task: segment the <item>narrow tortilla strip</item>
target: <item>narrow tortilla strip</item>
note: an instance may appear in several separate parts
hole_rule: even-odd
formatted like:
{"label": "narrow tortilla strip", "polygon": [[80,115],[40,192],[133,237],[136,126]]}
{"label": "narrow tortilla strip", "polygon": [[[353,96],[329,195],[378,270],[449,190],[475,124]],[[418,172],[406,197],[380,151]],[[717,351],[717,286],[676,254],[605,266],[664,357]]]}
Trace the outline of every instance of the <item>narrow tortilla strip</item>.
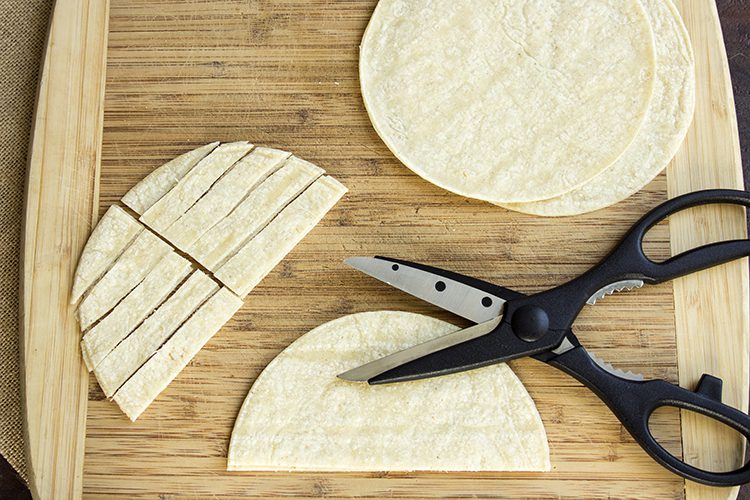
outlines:
{"label": "narrow tortilla strip", "polygon": [[234,253],[243,243],[251,238],[274,218],[287,205],[325,171],[309,162],[291,156],[282,167],[267,179],[256,189],[228,216],[207,232],[187,250],[190,255],[207,268],[214,271]]}
{"label": "narrow tortilla strip", "polygon": [[242,249],[215,272],[215,277],[243,298],[304,238],[347,191],[343,185],[331,177],[325,176],[315,182],[287,207],[257,235],[246,244]]}
{"label": "narrow tortilla strip", "polygon": [[270,148],[258,147],[238,162],[193,206],[163,233],[164,237],[181,249],[185,250],[202,235],[228,214],[263,180],[289,157],[291,153]]}
{"label": "narrow tortilla strip", "polygon": [[99,383],[107,397],[111,397],[117,390],[172,334],[189,316],[219,288],[215,281],[210,278],[200,270],[196,270],[175,293],[101,361],[95,371]]}
{"label": "narrow tortilla strip", "polygon": [[160,304],[190,272],[192,265],[186,259],[171,251],[157,265],[116,307],[84,336],[81,345],[83,354],[89,371],[94,370],[104,358],[108,354]]}
{"label": "narrow tortilla strip", "polygon": [[75,304],[85,292],[91,286],[100,278],[143,229],[143,225],[114,204],[105,213],[92,232],[80,256],[76,270],[71,295],[71,304]]}
{"label": "narrow tortilla strip", "polygon": [[82,331],[86,330],[96,321],[109,311],[124,297],[143,280],[146,276],[171,249],[169,245],[147,229],[140,233],[131,246],[127,248],[114,264],[94,286],[91,291],[82,301],[78,310],[78,317]]}
{"label": "narrow tortilla strip", "polygon": [[213,142],[179,156],[157,168],[127,192],[121,201],[140,215],[144,213],[170,190],[201,160],[220,144],[218,142]]}
{"label": "narrow tortilla strip", "polygon": [[543,423],[533,401],[521,382],[506,364],[498,364],[470,371],[401,384],[373,386],[341,380],[336,375],[363,363],[456,330],[455,326],[430,317],[406,312],[380,311],[346,316],[322,325],[302,336],[283,351],[264,369],[251,388],[242,406],[233,429],[228,452],[228,470],[403,471],[423,470],[440,471],[545,471],[550,469],[549,450]]}
{"label": "narrow tortilla strip", "polygon": [[243,305],[243,301],[226,288],[222,288],[214,295],[186,322],[177,331],[115,394],[114,400],[133,422],[180,372],[203,346],[232,316]]}
{"label": "narrow tortilla strip", "polygon": [[253,145],[245,141],[223,144],[218,147],[202,160],[181,179],[176,186],[154,204],[141,216],[140,220],[161,234],[191,207],[200,197],[204,195],[219,177],[252,149]]}

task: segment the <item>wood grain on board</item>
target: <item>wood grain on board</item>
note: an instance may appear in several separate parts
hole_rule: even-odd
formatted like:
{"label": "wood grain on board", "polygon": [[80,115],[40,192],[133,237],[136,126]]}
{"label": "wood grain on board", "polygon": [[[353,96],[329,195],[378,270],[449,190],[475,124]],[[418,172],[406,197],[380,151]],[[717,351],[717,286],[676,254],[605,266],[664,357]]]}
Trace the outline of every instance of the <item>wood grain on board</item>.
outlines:
{"label": "wood grain on board", "polygon": [[[724,402],[747,411],[748,405],[749,308],[748,295],[748,259],[742,259],[676,280],[674,286],[679,378],[681,386],[694,388],[703,373],[709,373],[725,380],[722,397]],[[694,121],[685,142],[667,171],[669,196],[673,197],[687,192],[714,187],[744,189],[740,151],[733,95],[721,30],[715,4],[704,0],[681,0],[678,4],[696,50],[697,97]],[[745,440],[727,427],[710,421],[691,412],[682,412],[683,451],[693,464],[708,470],[732,470],[741,466],[744,458]],[[695,209],[670,218],[671,247],[675,254],[708,242],[747,237],[745,208],[724,206]],[[739,488],[719,489],[687,482],[686,498],[724,498],[736,496]]]}
{"label": "wood grain on board", "polygon": [[[601,258],[644,211],[667,198],[664,175],[642,192],[611,210],[574,218],[546,219],[513,213],[447,193],[421,180],[395,160],[373,131],[360,99],[357,74],[358,45],[375,1],[169,2],[156,6],[148,0],[114,0],[112,6],[100,205],[102,211],[157,165],[187,149],[214,140],[243,139],[291,151],[322,166],[351,189],[349,194],[249,297],[246,305],[133,425],[91,383],[84,488],[90,494],[118,493],[143,498],[161,493],[175,495],[380,497],[501,496],[619,496],[647,491],[655,497],[672,498],[681,494],[684,482],[653,463],[592,393],[561,373],[530,359],[512,363],[537,403],[548,432],[555,471],[545,474],[338,473],[322,474],[226,473],[225,455],[234,418],[252,382],[267,363],[294,339],[321,323],[349,313],[380,309],[402,309],[432,314],[456,322],[452,317],[345,267],[340,261],[352,255],[384,254],[431,263],[528,291],[540,290],[572,278]],[[592,350],[624,368],[678,381],[671,284],[613,297],[586,311],[576,325],[581,338]],[[672,449],[680,446],[677,415],[664,416],[659,430]],[[652,237],[651,251],[663,257],[669,254],[668,227],[660,226]]]}
{"label": "wood grain on board", "polygon": [[96,204],[102,127],[108,12],[108,0],[57,0],[41,73],[28,170],[22,255],[22,292],[21,361],[25,436],[30,490],[36,498],[74,498],[81,495],[87,403],[87,372],[81,362],[78,326],[69,303],[72,280],[78,256],[97,217]]}
{"label": "wood grain on board", "polygon": [[[421,180],[396,161],[371,128],[359,94],[357,74],[358,43],[376,0],[191,1],[113,0],[111,7],[99,208],[100,213],[155,167],[187,149],[215,140],[244,140],[288,150],[323,167],[349,187],[350,193],[252,294],[241,310],[134,424],[129,421],[90,378],[83,478],[84,496],[167,497],[404,497],[622,497],[676,498],[684,495],[684,482],[652,462],[592,392],[554,369],[529,359],[511,363],[537,403],[548,433],[554,470],[548,473],[227,473],[225,456],[234,419],[249,387],[266,364],[288,344],[318,324],[355,311],[398,309],[425,313],[456,322],[455,318],[345,267],[340,261],[352,255],[383,254],[431,263],[532,293],[576,277],[606,254],[633,222],[666,197],[668,180],[663,174],[637,195],[607,210],[573,218],[548,219],[518,214],[447,193]],[[672,284],[668,283],[614,296],[584,311],[574,327],[585,346],[620,367],[675,382],[679,380]],[[654,429],[668,448],[680,453],[680,418],[674,413],[659,416]],[[663,224],[651,231],[649,254],[663,258],[670,254],[669,228]],[[693,37],[714,47],[695,46],[699,59],[709,50],[722,50],[720,36]],[[745,382],[746,370],[725,377],[725,388]],[[695,14],[705,11],[705,3],[695,1]],[[701,162],[690,162],[688,168],[710,168]],[[711,301],[701,311],[712,314]]]}

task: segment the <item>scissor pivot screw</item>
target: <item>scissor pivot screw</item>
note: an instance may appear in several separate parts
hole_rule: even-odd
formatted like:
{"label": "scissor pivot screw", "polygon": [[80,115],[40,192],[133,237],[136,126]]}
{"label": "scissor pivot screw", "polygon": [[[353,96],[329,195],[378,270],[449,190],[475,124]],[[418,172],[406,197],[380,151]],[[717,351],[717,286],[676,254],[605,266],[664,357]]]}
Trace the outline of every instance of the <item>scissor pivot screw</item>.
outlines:
{"label": "scissor pivot screw", "polygon": [[547,313],[540,307],[533,305],[525,305],[515,311],[511,320],[511,327],[516,336],[527,342],[534,342],[542,338],[549,328],[549,319]]}

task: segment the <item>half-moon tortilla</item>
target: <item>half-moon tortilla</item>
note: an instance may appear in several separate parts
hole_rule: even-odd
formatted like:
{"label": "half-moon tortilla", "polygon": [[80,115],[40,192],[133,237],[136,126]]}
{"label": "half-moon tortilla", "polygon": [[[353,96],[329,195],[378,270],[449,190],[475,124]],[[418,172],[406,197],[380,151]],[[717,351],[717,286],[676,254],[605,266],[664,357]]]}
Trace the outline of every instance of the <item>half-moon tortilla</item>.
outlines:
{"label": "half-moon tortilla", "polygon": [[650,19],[654,33],[657,61],[653,96],[643,125],[634,140],[624,153],[614,164],[580,187],[555,198],[533,202],[500,205],[511,210],[537,215],[550,216],[569,216],[594,211],[614,204],[630,196],[644,187],[665,168],[680,146],[691,123],[695,104],[695,80],[694,57],[688,33],[677,10],[670,0],[641,0]]}
{"label": "half-moon tortilla", "polygon": [[453,331],[457,327],[430,317],[404,312],[383,311],[355,314],[321,325],[300,338],[278,355],[258,377],[242,406],[232,434],[228,455],[228,470],[408,471],[412,470],[461,471],[545,471],[550,469],[549,450],[543,423],[531,398],[520,381],[507,365],[501,364],[442,377],[405,383],[375,386],[338,379],[337,374],[384,355]]}
{"label": "half-moon tortilla", "polygon": [[360,77],[364,102],[376,131],[396,157],[421,177],[443,188],[461,195],[497,203],[526,202],[555,197],[578,187],[615,162],[633,140],[644,119],[652,94],[655,65],[653,36],[649,20],[638,0],[569,0],[562,2],[519,0],[474,0],[466,3],[449,0],[379,0],[363,38],[360,53]]}

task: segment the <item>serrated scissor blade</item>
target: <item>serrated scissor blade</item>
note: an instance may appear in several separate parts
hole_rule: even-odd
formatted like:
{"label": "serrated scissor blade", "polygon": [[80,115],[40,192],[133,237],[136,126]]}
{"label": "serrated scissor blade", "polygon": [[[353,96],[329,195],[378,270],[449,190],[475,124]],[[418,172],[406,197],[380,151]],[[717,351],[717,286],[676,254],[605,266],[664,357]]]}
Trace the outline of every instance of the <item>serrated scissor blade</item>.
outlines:
{"label": "serrated scissor blade", "polygon": [[505,303],[504,299],[453,279],[411,266],[402,261],[393,261],[379,257],[352,257],[343,261],[348,265],[368,275],[414,296],[476,323],[482,323],[501,316]]}

